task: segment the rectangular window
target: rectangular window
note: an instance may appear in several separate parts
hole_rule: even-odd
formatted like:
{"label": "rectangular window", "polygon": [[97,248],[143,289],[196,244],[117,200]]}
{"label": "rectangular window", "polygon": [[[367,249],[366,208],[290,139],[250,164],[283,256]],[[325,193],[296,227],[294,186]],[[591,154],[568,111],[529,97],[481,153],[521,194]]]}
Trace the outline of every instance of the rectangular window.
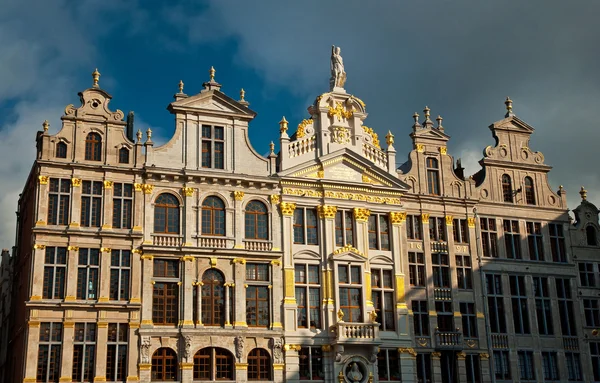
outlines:
{"label": "rectangular window", "polygon": [[560,317],[562,334],[565,336],[577,336],[576,323],[574,317],[574,303],[572,297],[570,285],[570,280],[565,278],[556,278],[555,281],[558,300],[558,305]]}
{"label": "rectangular window", "polygon": [[299,367],[299,380],[324,380],[323,352],[320,346],[316,346],[314,347],[302,347],[298,353]]}
{"label": "rectangular window", "polygon": [[59,382],[60,373],[61,371],[61,358],[62,334],[63,328],[62,323],[42,322],[40,326],[37,367],[36,380],[39,382]]}
{"label": "rectangular window", "polygon": [[79,252],[78,261],[77,292],[77,299],[84,300],[94,300],[98,299],[99,262],[99,249],[80,248]]}
{"label": "rectangular window", "polygon": [[453,230],[454,242],[464,244],[468,243],[468,224],[466,219],[453,219]]}
{"label": "rectangular window", "polygon": [[424,287],[426,278],[424,258],[424,253],[408,252],[409,266],[409,277],[411,286],[420,287]]}
{"label": "rectangular window", "polygon": [[319,242],[317,213],[315,209],[301,208],[296,208],[294,212],[294,220],[293,224],[294,234],[294,243],[298,244],[317,245]]}
{"label": "rectangular window", "polygon": [[111,255],[110,282],[110,290],[109,294],[110,300],[116,300],[127,301],[130,297],[130,287],[131,265],[131,252],[128,250],[112,250]]}
{"label": "rectangular window", "polygon": [[596,327],[600,326],[600,310],[597,299],[583,299],[585,318],[587,327]]}
{"label": "rectangular window", "polygon": [[565,240],[563,232],[563,228],[562,224],[551,223],[547,226],[549,226],[551,249],[553,262],[567,262],[566,252],[565,247]]}
{"label": "rectangular window", "polygon": [[297,322],[299,328],[321,329],[321,315],[320,304],[321,300],[320,287],[320,265],[295,264],[295,294],[298,307],[297,310]]}
{"label": "rectangular window", "polygon": [[158,259],[154,259],[153,266],[154,264],[153,277],[172,278],[179,278],[179,266],[180,262],[178,259],[176,260]]}
{"label": "rectangular window", "polygon": [[596,285],[595,280],[594,263],[578,263],[581,286],[584,287],[595,287]]}
{"label": "rectangular window", "polygon": [[579,353],[567,352],[566,351],[565,355],[568,377],[568,381],[582,381],[583,379],[581,364],[580,355]]}
{"label": "rectangular window", "polygon": [[102,202],[103,184],[99,181],[83,181],[82,184],[81,207],[81,226],[86,227],[101,227],[102,207]]}
{"label": "rectangular window", "polygon": [[446,241],[446,226],[444,217],[429,217],[429,225],[430,241]]}
{"label": "rectangular window", "polygon": [[43,289],[43,299],[64,299],[65,295],[65,286],[67,266],[67,247],[46,247],[45,252],[44,270]]}
{"label": "rectangular window", "polygon": [[373,303],[377,316],[377,320],[380,324],[380,329],[384,331],[395,331],[395,307],[394,296],[393,277],[392,270],[387,269],[371,269],[371,280]]}
{"label": "rectangular window", "polygon": [[534,294],[536,305],[536,311],[538,330],[541,335],[550,335],[554,334],[553,327],[553,321],[550,294],[549,296],[548,277],[533,277]]}
{"label": "rectangular window", "polygon": [[108,382],[125,382],[127,375],[127,357],[128,335],[128,323],[110,323],[108,326],[107,349],[106,366],[106,377]]}
{"label": "rectangular window", "polygon": [[71,184],[71,179],[61,179],[51,178],[49,184],[48,218],[48,225],[69,225],[70,198]]}
{"label": "rectangular window", "polygon": [[433,283],[435,287],[446,288],[450,288],[450,271],[449,258],[448,254],[444,253],[432,253],[432,263],[433,279]]}
{"label": "rectangular window", "polygon": [[406,223],[407,229],[407,239],[420,240],[422,239],[422,234],[421,215],[408,215]]}
{"label": "rectangular window", "polygon": [[480,360],[479,355],[475,354],[467,354],[465,360],[467,379],[467,383],[482,383],[481,371]]}
{"label": "rectangular window", "polygon": [[415,336],[429,336],[429,319],[428,306],[427,301],[423,300],[424,301],[413,301],[411,302],[413,314],[414,330]]}
{"label": "rectangular window", "polygon": [[483,257],[498,257],[498,249],[497,240],[498,236],[497,231],[496,222],[494,218],[480,218],[481,231],[481,235],[483,251]]}
{"label": "rectangular window", "polygon": [[490,327],[492,333],[506,333],[506,314],[505,314],[502,288],[501,275],[495,274],[486,274],[486,285],[488,296],[488,309],[490,317]]}
{"label": "rectangular window", "polygon": [[388,216],[381,214],[370,214],[368,221],[368,231],[369,247],[370,249],[390,251],[389,225]]}
{"label": "rectangular window", "polygon": [[442,301],[436,301],[435,305],[437,316],[437,330],[444,332],[450,332],[455,330],[454,322],[454,318],[452,306],[452,302]]}
{"label": "rectangular window", "polygon": [[351,246],[355,246],[354,231],[354,219],[352,211],[338,210],[335,217],[335,228],[336,246],[342,247],[347,245]]}
{"label": "rectangular window", "polygon": [[518,351],[518,364],[520,376],[521,381],[534,381],[536,380],[534,364],[533,355],[533,351]]}
{"label": "rectangular window", "polygon": [[510,275],[510,284],[512,308],[513,320],[515,331],[518,334],[530,334],[530,328],[527,303],[527,297],[525,287],[525,276],[514,276]]}
{"label": "rectangular window", "polygon": [[178,313],[179,287],[177,282],[159,282],[155,281],[153,288],[153,302],[152,311],[153,323],[156,325],[176,325],[178,322]]}
{"label": "rectangular window", "polygon": [[270,270],[268,264],[248,263],[246,266],[246,282],[250,282],[246,290],[246,321],[249,327],[268,327],[270,324]]}
{"label": "rectangular window", "polygon": [[76,382],[93,382],[95,375],[95,362],[96,340],[96,324],[92,323],[76,323],[73,344],[73,357],[72,380]]}
{"label": "rectangular window", "polygon": [[541,228],[541,223],[535,222],[526,222],[528,241],[529,256],[531,260],[544,261],[543,238]]}
{"label": "rectangular window", "polygon": [[560,380],[558,371],[557,354],[556,352],[542,352],[542,369],[545,382],[546,381],[556,381]]}
{"label": "rectangular window", "polygon": [[495,377],[498,380],[510,380],[511,378],[510,362],[509,355],[509,351],[505,351],[493,350],[494,363]]}
{"label": "rectangular window", "polygon": [[456,268],[458,287],[460,289],[470,290],[473,289],[472,278],[472,268],[471,259],[470,255],[456,255]]}
{"label": "rectangular window", "polygon": [[507,258],[512,259],[522,259],[521,253],[520,242],[519,226],[519,222],[515,220],[504,220],[503,223],[504,235],[506,250],[506,254]]}
{"label": "rectangular window", "polygon": [[590,352],[592,368],[593,375],[594,379],[592,380],[596,381],[600,381],[600,342],[590,342]]}
{"label": "rectangular window", "polygon": [[426,354],[418,353],[416,358],[417,376],[417,382],[422,383],[433,383],[432,377],[431,354],[427,353]]}
{"label": "rectangular window", "polygon": [[224,169],[224,128],[219,126],[202,125],[202,167],[207,168]]}
{"label": "rectangular window", "polygon": [[132,229],[133,196],[133,185],[125,183],[114,183],[113,188],[114,193],[113,196],[113,228]]}
{"label": "rectangular window", "polygon": [[401,381],[402,376],[400,367],[398,350],[394,349],[385,349],[381,348],[377,354],[378,374],[378,382],[392,382]]}
{"label": "rectangular window", "polygon": [[465,339],[470,338],[477,338],[477,319],[475,310],[474,303],[464,302],[460,302],[460,310],[462,318],[462,325],[463,335]]}
{"label": "rectangular window", "polygon": [[363,322],[363,313],[362,304],[363,300],[362,293],[362,272],[360,266],[342,265],[338,265],[338,273],[340,300],[340,308],[344,315],[343,321],[348,322]]}

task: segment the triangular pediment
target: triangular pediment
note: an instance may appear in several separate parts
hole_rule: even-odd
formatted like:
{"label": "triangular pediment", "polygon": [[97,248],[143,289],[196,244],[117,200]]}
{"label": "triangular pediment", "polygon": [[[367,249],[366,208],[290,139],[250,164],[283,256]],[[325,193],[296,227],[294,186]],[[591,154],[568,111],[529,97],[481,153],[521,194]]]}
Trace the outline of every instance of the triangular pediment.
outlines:
{"label": "triangular pediment", "polygon": [[496,122],[489,126],[490,130],[503,130],[515,132],[519,132],[529,134],[533,133],[535,129],[531,126],[517,117],[515,116],[510,116],[502,120]]}
{"label": "triangular pediment", "polygon": [[370,161],[350,150],[342,149],[319,158],[303,163],[279,173],[280,177],[304,178],[316,180],[338,182],[345,182],[360,186],[369,185],[386,188],[391,188],[397,191],[406,191],[410,187],[397,178],[380,168],[376,166]]}
{"label": "triangular pediment", "polygon": [[336,249],[330,256],[331,259],[339,261],[354,261],[363,262],[367,260],[367,255],[361,252],[357,249],[351,246],[347,245],[346,246]]}
{"label": "triangular pediment", "polygon": [[241,103],[227,96],[223,93],[217,90],[204,91],[195,95],[187,97],[181,97],[169,105],[168,109],[173,112],[185,112],[204,113],[222,115],[234,115],[251,119],[255,117],[256,113]]}
{"label": "triangular pediment", "polygon": [[412,137],[427,138],[448,141],[450,138],[450,136],[445,134],[445,133],[437,129],[429,128],[425,129],[420,129],[412,133]]}

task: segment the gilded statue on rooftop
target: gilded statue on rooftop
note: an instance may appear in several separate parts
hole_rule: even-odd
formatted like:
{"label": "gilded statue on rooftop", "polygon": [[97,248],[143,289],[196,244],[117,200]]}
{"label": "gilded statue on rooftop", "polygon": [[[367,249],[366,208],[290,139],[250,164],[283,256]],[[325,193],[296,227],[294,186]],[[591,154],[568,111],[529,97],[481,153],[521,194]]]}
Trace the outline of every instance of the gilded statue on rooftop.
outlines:
{"label": "gilded statue on rooftop", "polygon": [[346,79],[346,73],[344,67],[343,60],[341,56],[341,48],[339,47],[332,46],[331,61],[331,71],[330,86],[330,90],[333,90],[336,86],[341,88],[344,86]]}

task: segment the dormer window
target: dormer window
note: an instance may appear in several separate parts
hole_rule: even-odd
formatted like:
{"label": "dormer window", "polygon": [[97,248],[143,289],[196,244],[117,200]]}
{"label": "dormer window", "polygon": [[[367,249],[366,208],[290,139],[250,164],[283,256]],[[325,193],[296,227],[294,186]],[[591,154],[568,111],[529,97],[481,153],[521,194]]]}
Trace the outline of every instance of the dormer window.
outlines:
{"label": "dormer window", "polygon": [[126,164],[130,163],[129,162],[129,149],[128,149],[124,147],[120,149],[119,150],[119,163]]}
{"label": "dormer window", "polygon": [[512,203],[513,201],[512,182],[510,176],[506,174],[505,173],[502,177],[502,185],[503,197],[503,201],[506,202]]}
{"label": "dormer window", "polygon": [[86,138],[85,145],[85,160],[97,161],[101,161],[101,151],[102,141],[101,136],[97,133],[89,133]]}
{"label": "dormer window", "polygon": [[439,174],[439,164],[436,158],[430,157],[426,159],[427,175],[428,193],[434,195],[440,195]]}
{"label": "dormer window", "polygon": [[586,227],[586,233],[587,245],[592,246],[597,246],[597,238],[595,226],[589,225]]}
{"label": "dormer window", "polygon": [[66,158],[67,156],[67,144],[61,141],[56,144],[56,158]]}
{"label": "dormer window", "polygon": [[205,168],[224,169],[224,128],[219,126],[202,125],[202,167]]}
{"label": "dormer window", "polygon": [[534,187],[533,180],[529,177],[525,177],[525,183],[524,181],[525,187],[525,193],[526,203],[530,205],[535,205],[535,200]]}

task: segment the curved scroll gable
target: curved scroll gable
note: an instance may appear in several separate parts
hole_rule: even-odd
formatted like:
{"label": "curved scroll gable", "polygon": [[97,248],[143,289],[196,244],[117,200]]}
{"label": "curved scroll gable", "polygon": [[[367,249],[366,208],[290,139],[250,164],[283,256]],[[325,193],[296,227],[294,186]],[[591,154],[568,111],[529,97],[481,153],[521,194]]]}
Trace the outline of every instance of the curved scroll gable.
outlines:
{"label": "curved scroll gable", "polygon": [[112,97],[112,96],[103,90],[98,88],[90,88],[78,93],[81,104],[78,108],[72,104],[68,105],[65,109],[63,118],[80,118],[101,121],[108,121],[115,122],[124,120],[124,114],[121,110],[111,111],[108,105]]}

